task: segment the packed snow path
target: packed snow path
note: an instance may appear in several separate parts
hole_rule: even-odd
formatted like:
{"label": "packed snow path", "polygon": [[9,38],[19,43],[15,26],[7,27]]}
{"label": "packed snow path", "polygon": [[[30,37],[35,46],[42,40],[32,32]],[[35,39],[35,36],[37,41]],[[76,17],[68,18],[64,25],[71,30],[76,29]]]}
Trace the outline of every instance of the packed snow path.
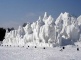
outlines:
{"label": "packed snow path", "polygon": [[77,47],[75,46],[66,46],[64,50],[63,48],[63,51],[59,51],[61,50],[61,47],[49,48],[51,47],[47,48],[43,49],[44,48],[40,48],[36,47],[38,48],[32,47],[27,48],[23,47],[8,47],[2,46],[4,47],[0,46],[0,60],[81,60],[81,53],[81,48],[79,48],[80,50],[78,51],[77,52]]}

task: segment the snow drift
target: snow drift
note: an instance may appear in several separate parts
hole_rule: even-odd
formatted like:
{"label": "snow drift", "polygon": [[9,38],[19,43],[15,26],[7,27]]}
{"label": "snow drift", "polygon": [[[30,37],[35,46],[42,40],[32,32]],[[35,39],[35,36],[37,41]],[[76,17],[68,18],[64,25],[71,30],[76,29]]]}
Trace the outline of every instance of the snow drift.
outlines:
{"label": "snow drift", "polygon": [[76,42],[80,40],[79,38],[80,38],[81,23],[79,22],[81,19],[81,17],[79,17],[77,18],[66,12],[65,13],[61,13],[57,19],[55,21],[54,18],[52,16],[47,14],[47,12],[45,12],[44,17],[40,17],[39,15],[39,19],[35,22],[31,23],[33,24],[27,23],[27,25],[25,27],[19,26],[20,27],[16,30],[10,31],[9,33],[6,29],[6,33],[5,38],[3,41],[3,45],[17,45],[21,46],[25,45],[23,46],[29,45],[34,46],[38,46],[42,47],[40,46],[50,47],[59,46],[63,45],[74,44],[74,42]]}

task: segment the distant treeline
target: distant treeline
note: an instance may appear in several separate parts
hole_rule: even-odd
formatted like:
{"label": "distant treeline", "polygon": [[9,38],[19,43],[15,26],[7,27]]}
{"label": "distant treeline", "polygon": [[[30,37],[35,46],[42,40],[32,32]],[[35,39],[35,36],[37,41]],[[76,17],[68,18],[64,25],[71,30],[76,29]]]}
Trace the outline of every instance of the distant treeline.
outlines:
{"label": "distant treeline", "polygon": [[[6,29],[5,28],[0,28],[0,42],[1,40],[2,42],[5,37]],[[11,30],[14,30],[14,28],[7,28],[7,29],[10,33]]]}

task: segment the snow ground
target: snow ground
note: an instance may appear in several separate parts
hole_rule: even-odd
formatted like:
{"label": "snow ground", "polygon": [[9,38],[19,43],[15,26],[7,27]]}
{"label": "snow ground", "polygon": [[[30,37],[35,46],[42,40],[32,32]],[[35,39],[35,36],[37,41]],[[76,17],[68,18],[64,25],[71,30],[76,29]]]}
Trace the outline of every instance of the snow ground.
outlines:
{"label": "snow ground", "polygon": [[50,47],[45,49],[41,48],[37,48],[31,47],[28,48],[24,47],[8,47],[2,46],[4,47],[0,46],[0,60],[81,60],[81,46],[80,48],[79,46],[80,50],[78,51],[77,52],[77,48],[78,47],[74,46],[69,45],[64,47],[66,48],[62,51],[60,51],[61,47],[50,48]]}

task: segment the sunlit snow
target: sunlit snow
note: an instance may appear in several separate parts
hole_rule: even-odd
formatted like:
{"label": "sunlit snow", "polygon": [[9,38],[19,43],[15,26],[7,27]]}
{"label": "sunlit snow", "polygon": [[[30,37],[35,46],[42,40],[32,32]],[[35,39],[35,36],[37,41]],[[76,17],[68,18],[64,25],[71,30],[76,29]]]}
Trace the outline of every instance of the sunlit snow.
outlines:
{"label": "sunlit snow", "polygon": [[66,45],[70,45],[70,44],[72,45],[76,42],[80,40],[79,37],[80,39],[80,29],[81,31],[80,27],[81,25],[79,21],[80,21],[80,17],[77,18],[66,12],[65,13],[61,13],[57,19],[55,21],[54,18],[52,16],[47,14],[47,12],[45,12],[44,17],[39,16],[39,19],[37,21],[30,24],[31,23],[27,23],[27,25],[25,27],[19,26],[20,27],[16,30],[10,31],[9,33],[6,29],[6,33],[5,38],[3,41],[3,45],[12,45],[16,46],[14,45],[18,46],[16,45],[23,46],[29,46],[27,45],[32,46],[47,47],[61,46],[64,45],[64,46]]}

